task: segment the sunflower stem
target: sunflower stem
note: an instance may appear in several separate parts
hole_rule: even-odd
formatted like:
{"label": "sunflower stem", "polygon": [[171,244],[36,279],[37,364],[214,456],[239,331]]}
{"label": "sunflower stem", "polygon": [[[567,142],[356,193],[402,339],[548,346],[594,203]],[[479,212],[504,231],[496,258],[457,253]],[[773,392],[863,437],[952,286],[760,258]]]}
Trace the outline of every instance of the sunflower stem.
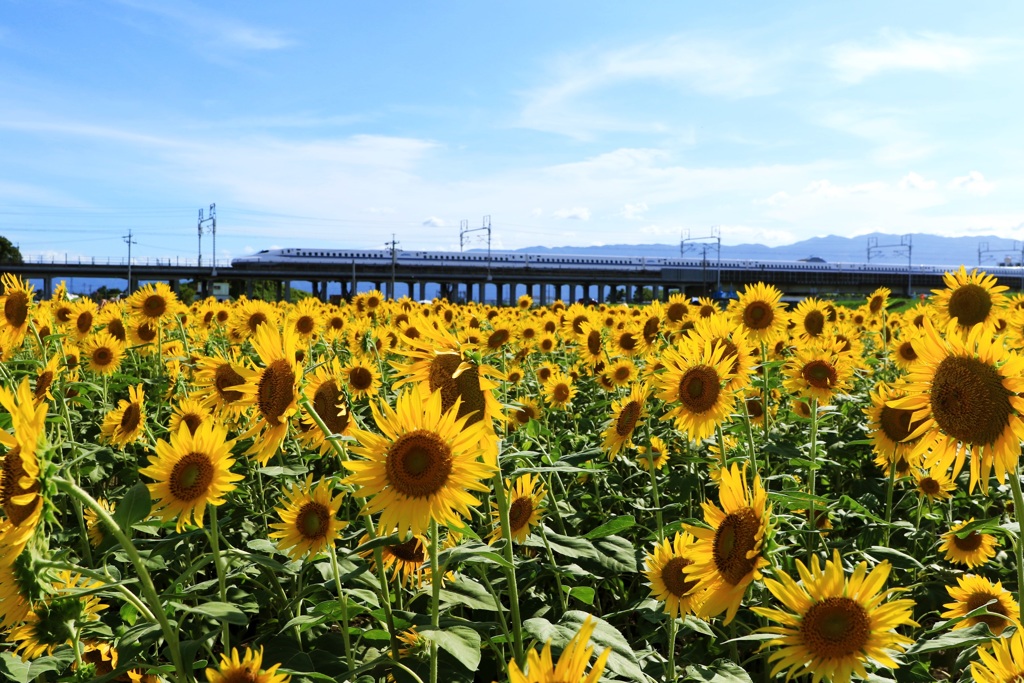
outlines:
{"label": "sunflower stem", "polygon": [[42,568],[51,568],[60,571],[68,571],[80,574],[85,577],[90,578],[104,584],[104,586],[117,592],[145,618],[149,621],[156,623],[156,618],[143,601],[126,587],[123,582],[113,582],[110,576],[74,565],[44,560],[38,560],[35,566]]}
{"label": "sunflower stem", "polygon": [[[226,568],[224,558],[220,552],[219,539],[219,529],[216,505],[209,505],[210,527],[206,534],[210,542],[217,575],[219,595],[222,603],[227,603],[226,578]],[[228,621],[223,621],[221,631],[221,640],[225,652],[230,652],[230,635]]]}
{"label": "sunflower stem", "polygon": [[[438,534],[438,527],[436,519],[431,518],[430,525],[430,556],[432,596],[431,603],[431,626],[435,633],[439,629],[440,593],[441,584],[443,577],[443,572],[439,566],[438,557],[438,547],[439,543]],[[432,638],[430,644],[430,683],[438,683],[438,647],[437,640]]]}
{"label": "sunflower stem", "polygon": [[[1010,475],[1010,481],[1014,504],[1014,516],[1019,524],[1024,514],[1024,494],[1022,494],[1019,465],[1014,467],[1013,471]],[[1017,586],[1018,598],[1018,605],[1024,595],[1024,542],[1022,542],[1021,534],[1019,532],[1015,539],[1014,547],[1017,566],[1018,588]]]}
{"label": "sunflower stem", "polygon": [[174,669],[174,679],[180,683],[188,683],[190,679],[190,670],[185,667],[181,654],[177,628],[172,628],[143,559],[127,535],[123,532],[110,514],[88,493],[72,482],[59,477],[53,477],[52,480],[59,489],[78,499],[94,511],[116,539],[129,558],[138,574],[145,598],[160,627],[168,646]]}
{"label": "sunflower stem", "polygon": [[810,563],[810,559],[817,548],[817,527],[815,509],[817,458],[818,414],[818,407],[817,398],[812,396],[809,400],[810,405],[811,433],[809,461],[810,459],[809,476],[809,490],[810,494],[809,509],[809,527],[807,555],[808,566]]}
{"label": "sunflower stem", "polygon": [[511,617],[513,632],[513,651],[516,662],[520,666],[525,665],[522,629],[519,606],[519,597],[513,552],[512,537],[509,514],[509,505],[505,492],[500,470],[494,474],[494,488],[498,505],[504,543],[503,554],[509,566],[506,570],[509,594]]}
{"label": "sunflower stem", "polygon": [[[741,397],[741,401],[743,405],[743,413],[747,437],[751,471],[758,472],[756,453],[756,449],[754,441],[752,425],[748,407],[745,399]],[[770,474],[766,470],[766,477]]]}
{"label": "sunflower stem", "polygon": [[353,671],[356,667],[351,647],[351,643],[349,629],[349,618],[347,602],[347,597],[344,592],[342,586],[339,567],[335,545],[333,541],[329,544],[329,551],[333,576],[338,596],[338,601],[341,608],[342,628],[343,641],[346,660],[348,665],[349,671]]}
{"label": "sunflower stem", "polygon": [[886,526],[884,532],[884,546],[888,547],[890,538],[893,499],[896,470],[896,449],[894,449],[893,455],[889,465],[889,473],[887,485],[886,500],[886,509],[885,518]]}
{"label": "sunflower stem", "polygon": [[676,635],[677,630],[676,625],[676,618],[674,614],[669,618],[668,629],[668,653],[667,664],[669,671],[669,675],[668,680],[674,683],[677,679],[677,671],[675,657]]}
{"label": "sunflower stem", "polygon": [[649,466],[648,470],[651,479],[652,497],[656,515],[657,533],[657,538],[659,542],[664,539],[664,522],[657,481],[657,468],[655,465],[655,456],[650,424],[650,421],[645,421],[645,426],[647,449],[646,455]]}

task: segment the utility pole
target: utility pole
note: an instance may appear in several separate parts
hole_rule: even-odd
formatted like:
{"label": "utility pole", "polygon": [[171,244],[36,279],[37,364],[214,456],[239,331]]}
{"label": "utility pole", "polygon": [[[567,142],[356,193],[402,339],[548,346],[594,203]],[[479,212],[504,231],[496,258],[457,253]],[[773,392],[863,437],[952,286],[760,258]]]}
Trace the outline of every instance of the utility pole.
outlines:
{"label": "utility pole", "polygon": [[[907,290],[906,294],[908,298],[913,297],[912,288],[912,235],[908,234],[902,236],[899,244],[892,244],[878,245],[878,237],[868,237],[867,260],[870,264],[872,256],[882,256],[886,255],[897,256],[906,255],[907,259]],[[981,254],[979,249],[979,260]]]}
{"label": "utility pole", "polygon": [[204,231],[212,233],[213,244],[212,267],[212,271],[211,275],[215,277],[217,275],[216,268],[216,203],[211,203],[209,207],[209,215],[204,218],[204,211],[201,207],[198,212],[198,218],[197,229],[199,245],[198,256],[198,266],[202,268],[202,236]]}
{"label": "utility pole", "polygon": [[487,267],[487,282],[492,280],[491,268],[492,264],[491,249],[491,242],[492,232],[490,215],[485,215],[483,219],[482,227],[472,229],[468,228],[468,220],[462,220],[460,224],[460,251],[462,251],[465,243],[467,242],[466,236],[468,233],[486,231],[487,235],[487,250],[488,254]]}
{"label": "utility pole", "polygon": [[123,237],[123,240],[128,244],[128,282],[126,290],[127,294],[132,294],[132,264],[131,249],[133,244],[137,244],[138,243],[132,239],[132,231],[130,228],[128,235]]}
{"label": "utility pole", "polygon": [[684,257],[687,252],[700,250],[702,257],[702,290],[706,296],[708,287],[707,282],[708,252],[713,249],[716,254],[718,264],[716,280],[716,291],[721,291],[721,247],[720,226],[712,226],[711,235],[702,237],[691,237],[688,229],[685,237],[681,237],[680,255]]}
{"label": "utility pole", "polygon": [[395,239],[395,234],[393,233],[391,242],[386,242],[384,246],[390,247],[391,259],[391,277],[388,295],[388,298],[394,300],[395,289],[397,250],[396,248],[399,243]]}

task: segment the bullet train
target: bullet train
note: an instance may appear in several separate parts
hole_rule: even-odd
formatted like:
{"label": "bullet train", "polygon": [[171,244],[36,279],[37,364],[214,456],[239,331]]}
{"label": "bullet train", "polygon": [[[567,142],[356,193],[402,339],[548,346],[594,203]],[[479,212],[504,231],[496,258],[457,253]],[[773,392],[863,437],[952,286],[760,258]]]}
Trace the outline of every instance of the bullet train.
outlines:
{"label": "bullet train", "polygon": [[[620,271],[659,271],[665,268],[712,268],[718,270],[768,271],[772,270],[871,273],[886,274],[907,273],[907,265],[887,263],[835,263],[818,260],[802,261],[778,261],[741,259],[703,260],[699,258],[637,256],[632,257],[561,254],[531,254],[518,252],[464,252],[399,251],[394,259],[399,266],[457,266],[498,269],[508,268],[521,269],[525,268],[577,270],[606,269]],[[347,250],[287,248],[264,250],[250,256],[234,258],[232,268],[249,269],[336,265],[340,268],[354,264],[384,266],[391,264],[392,256],[389,250]],[[1016,278],[1024,277],[1024,269],[1018,265],[988,265],[978,268],[995,277]],[[959,269],[960,265],[914,265],[911,272],[915,274],[941,274],[946,271]]]}

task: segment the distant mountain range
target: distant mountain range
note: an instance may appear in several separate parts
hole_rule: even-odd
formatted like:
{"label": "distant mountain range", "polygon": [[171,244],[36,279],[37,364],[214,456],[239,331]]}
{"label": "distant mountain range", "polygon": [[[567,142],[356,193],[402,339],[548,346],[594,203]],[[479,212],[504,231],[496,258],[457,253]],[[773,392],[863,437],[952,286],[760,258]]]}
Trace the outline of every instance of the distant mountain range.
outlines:
{"label": "distant mountain range", "polygon": [[[872,233],[852,238],[834,235],[813,238],[787,245],[773,247],[757,244],[721,245],[721,259],[730,259],[783,261],[817,258],[830,262],[867,262],[869,240],[878,247],[872,250],[871,262],[888,263],[907,263],[907,252],[899,235]],[[993,236],[947,237],[925,234],[912,234],[910,238],[912,263],[920,265],[964,265],[970,268],[979,266],[979,249],[982,261],[980,267],[987,265],[1002,265],[1007,256],[1013,264],[1020,263],[1022,255],[1021,242]],[[526,247],[515,251],[529,253],[546,253],[619,256],[679,257],[681,248],[677,243],[636,245],[619,244],[588,247]],[[706,242],[689,242],[686,257],[701,258]],[[718,257],[713,246],[706,251],[710,260]]]}

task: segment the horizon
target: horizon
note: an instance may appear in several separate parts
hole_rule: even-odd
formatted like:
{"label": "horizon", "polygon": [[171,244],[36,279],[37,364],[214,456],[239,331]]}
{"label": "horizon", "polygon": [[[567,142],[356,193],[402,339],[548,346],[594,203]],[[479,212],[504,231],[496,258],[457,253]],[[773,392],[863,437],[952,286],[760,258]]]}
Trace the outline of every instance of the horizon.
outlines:
{"label": "horizon", "polygon": [[[217,204],[217,258],[221,261],[275,247],[379,249],[394,238],[404,250],[458,250],[463,220],[471,246],[480,247],[485,217],[491,217],[493,249],[570,248],[635,241],[663,243],[720,232],[723,244],[791,245],[812,237],[923,234],[1023,239],[1024,213],[1017,200],[1024,183],[1014,152],[1024,140],[1012,117],[1024,96],[1011,87],[1024,59],[1024,45],[1012,28],[1024,17],[1024,6],[968,7],[952,3],[864,3],[855,7],[742,3],[727,9],[657,1],[640,7],[528,2],[512,7],[401,4],[385,7],[339,4],[304,13],[282,5],[119,0],[22,3],[0,0],[0,104],[0,231],[28,256],[125,258],[128,230],[136,241],[132,256],[196,260],[199,251],[198,210]],[[200,239],[204,260],[213,252],[212,234]]]}

